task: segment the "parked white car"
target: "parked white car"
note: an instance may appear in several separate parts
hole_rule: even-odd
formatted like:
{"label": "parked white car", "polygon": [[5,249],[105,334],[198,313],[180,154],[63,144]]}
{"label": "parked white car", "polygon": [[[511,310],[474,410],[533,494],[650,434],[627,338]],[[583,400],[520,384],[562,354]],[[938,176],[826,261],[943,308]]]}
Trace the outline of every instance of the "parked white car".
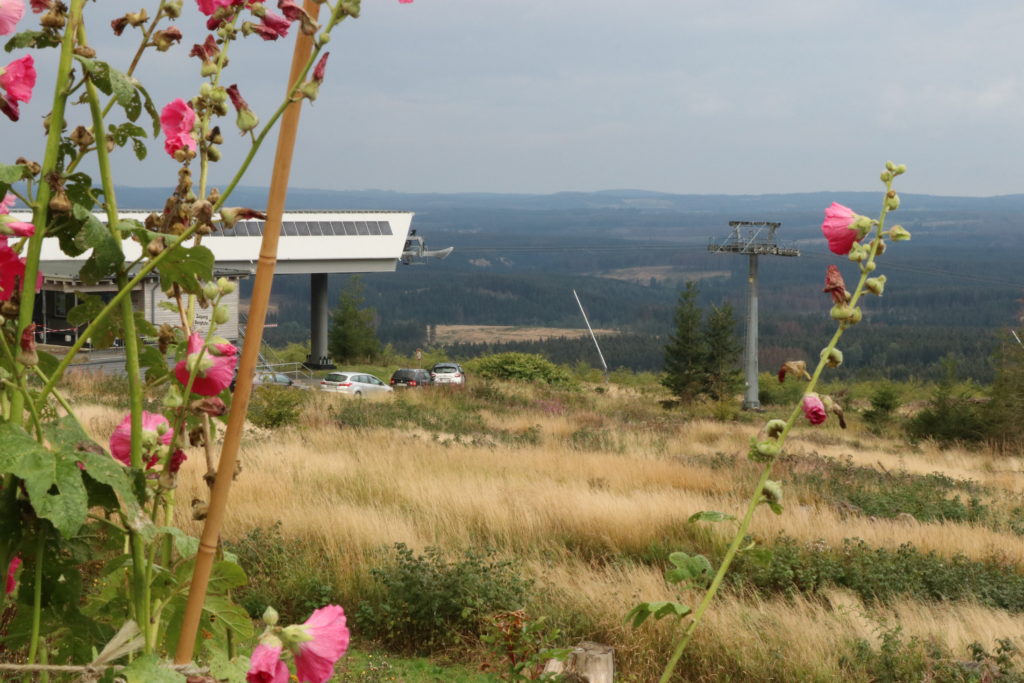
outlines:
{"label": "parked white car", "polygon": [[364,395],[385,394],[393,391],[391,387],[374,375],[349,371],[328,373],[320,382],[320,389],[328,392],[341,393],[360,397]]}

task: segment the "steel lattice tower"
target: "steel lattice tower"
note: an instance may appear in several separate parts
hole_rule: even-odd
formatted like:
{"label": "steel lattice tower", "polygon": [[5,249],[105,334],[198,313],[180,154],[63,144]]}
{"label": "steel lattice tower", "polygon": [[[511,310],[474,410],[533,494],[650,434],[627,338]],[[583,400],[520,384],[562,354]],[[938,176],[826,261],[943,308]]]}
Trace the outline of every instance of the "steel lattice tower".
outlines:
{"label": "steel lattice tower", "polygon": [[746,319],[746,339],[744,359],[745,389],[743,408],[749,410],[760,409],[758,377],[758,255],[767,255],[797,257],[801,254],[796,247],[782,246],[775,241],[775,231],[782,223],[763,221],[730,221],[731,234],[721,242],[713,239],[709,242],[708,250],[717,253],[728,253],[747,254],[749,259],[748,300]]}

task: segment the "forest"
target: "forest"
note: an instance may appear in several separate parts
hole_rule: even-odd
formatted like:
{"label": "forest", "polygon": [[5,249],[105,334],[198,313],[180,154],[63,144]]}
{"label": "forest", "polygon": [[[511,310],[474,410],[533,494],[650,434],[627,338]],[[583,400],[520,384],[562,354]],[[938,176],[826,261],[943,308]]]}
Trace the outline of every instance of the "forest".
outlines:
{"label": "forest", "polygon": [[[796,354],[813,356],[827,326],[828,297],[821,292],[826,267],[833,263],[852,272],[851,264],[829,253],[818,232],[823,208],[834,199],[865,213],[874,213],[875,193],[812,193],[796,195],[676,195],[635,191],[534,195],[419,195],[377,191],[333,192],[296,189],[289,196],[289,209],[384,209],[416,211],[413,224],[430,248],[455,247],[449,258],[361,276],[366,306],[374,310],[379,339],[403,352],[427,345],[427,326],[453,324],[584,327],[572,291],[576,289],[595,327],[616,331],[601,340],[609,366],[658,372],[680,289],[686,280],[698,280],[702,306],[729,301],[737,312],[737,333],[741,335],[747,299],[747,257],[708,252],[708,242],[728,236],[730,220],[778,220],[778,241],[801,249],[799,258],[761,257],[759,265],[760,363],[766,369]],[[885,258],[886,293],[865,309],[865,329],[847,350],[843,372],[852,376],[935,379],[940,375],[939,359],[954,356],[961,376],[985,382],[992,380],[992,353],[1020,320],[1022,277],[1015,252],[1004,247],[1016,242],[1024,209],[1024,195],[981,198],[903,194],[903,207],[892,216],[913,234],[915,249],[895,249]],[[276,277],[273,296],[276,307],[265,336],[274,345],[308,340],[308,276],[289,275]],[[590,343],[577,339],[552,339],[547,341],[496,345],[453,344],[447,350],[453,358],[466,359],[488,351],[519,350],[542,353],[558,363],[598,363]],[[330,276],[331,304],[336,304],[349,276]],[[127,192],[136,206],[150,203],[145,191]],[[261,190],[245,189],[243,199],[257,203]]]}

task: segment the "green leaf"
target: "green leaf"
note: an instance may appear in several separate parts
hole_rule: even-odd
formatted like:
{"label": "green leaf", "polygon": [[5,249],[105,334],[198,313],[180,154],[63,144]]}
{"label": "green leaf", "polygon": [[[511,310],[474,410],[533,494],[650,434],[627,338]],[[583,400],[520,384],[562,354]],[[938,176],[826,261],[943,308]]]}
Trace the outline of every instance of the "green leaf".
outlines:
{"label": "green leaf", "polygon": [[119,673],[127,683],[183,683],[185,676],[173,670],[169,662],[161,661],[155,654],[146,654],[138,657]]}
{"label": "green leaf", "polygon": [[5,45],[5,51],[10,52],[16,49],[30,48],[39,48],[54,47],[59,44],[59,35],[48,32],[29,30],[14,35]]}
{"label": "green leaf", "polygon": [[74,459],[49,450],[34,440],[22,429],[9,423],[0,425],[0,465],[4,472],[10,472],[22,479],[30,501],[37,515],[50,521],[65,539],[71,537],[80,529],[86,518],[88,510],[87,496],[81,473]]}
{"label": "green leaf", "polygon": [[254,634],[254,630],[252,620],[244,608],[232,602],[228,598],[214,595],[208,595],[204,607],[204,613],[209,614],[213,621],[219,622],[245,640],[252,638]]}
{"label": "green leaf", "polygon": [[107,227],[89,211],[76,203],[73,207],[73,216],[84,223],[76,239],[76,245],[92,248],[92,253],[80,271],[80,276],[85,284],[94,284],[117,273],[124,262],[124,257],[120,242],[112,235]]}
{"label": "green leaf", "polygon": [[[141,113],[142,107],[141,97],[132,84],[130,99],[123,105],[127,118],[131,121],[136,121]],[[131,86],[131,81],[128,82]]]}
{"label": "green leaf", "polygon": [[661,619],[667,616],[674,616],[678,618],[684,617],[692,612],[691,608],[676,602],[668,601],[658,601],[654,602],[640,603],[627,614],[625,621],[632,619],[632,626],[635,628],[640,626],[645,621],[652,616],[656,619]]}
{"label": "green leaf", "polygon": [[767,504],[773,513],[777,515],[781,515],[784,509],[782,504],[774,502],[768,502]]}
{"label": "green leaf", "polygon": [[150,116],[153,124],[153,136],[157,137],[161,132],[160,114],[148,92],[141,84],[136,84],[136,88],[143,98],[143,107]]}
{"label": "green leaf", "polygon": [[133,138],[131,142],[132,142],[132,147],[137,159],[141,161],[145,159],[147,155],[147,150],[146,146],[143,141],[137,138]]}
{"label": "green leaf", "polygon": [[669,560],[675,567],[667,571],[665,577],[667,581],[674,584],[684,583],[699,583],[713,571],[711,565],[707,558],[702,555],[690,556],[682,552],[676,552],[669,555]]}
{"label": "green leaf", "polygon": [[145,369],[145,377],[147,382],[154,383],[158,382],[162,379],[170,374],[170,369],[167,364],[165,356],[155,347],[142,345],[139,355],[140,367]]}
{"label": "green leaf", "polygon": [[212,641],[206,641],[207,663],[210,669],[210,674],[218,681],[229,683],[246,683],[248,670],[250,666],[249,658],[238,656],[230,660],[226,653],[217,647]]}
{"label": "green leaf", "polygon": [[20,165],[4,165],[0,164],[0,182],[10,185],[19,181],[25,177],[27,171],[27,167]]}
{"label": "green leaf", "polygon": [[691,516],[688,520],[688,522],[693,523],[704,521],[705,522],[711,522],[715,523],[725,521],[735,521],[736,517],[728,514],[716,511],[701,511]]}
{"label": "green leaf", "polygon": [[161,288],[165,291],[170,290],[173,284],[177,284],[188,294],[202,294],[202,282],[208,282],[213,280],[213,270],[214,258],[213,254],[207,247],[200,245],[191,248],[177,247],[163,260],[158,268],[161,281]]}
{"label": "green leaf", "polygon": [[124,146],[130,138],[146,138],[147,135],[144,129],[133,123],[124,123],[116,126],[111,126],[110,131],[110,135],[118,146]]}
{"label": "green leaf", "polygon": [[[106,304],[99,296],[79,293],[78,297],[83,302],[69,310],[67,320],[70,325],[78,326],[90,324],[99,314]],[[99,325],[92,335],[91,341],[96,348],[107,348],[111,346],[115,338],[121,335],[121,322],[119,310],[115,308]]]}

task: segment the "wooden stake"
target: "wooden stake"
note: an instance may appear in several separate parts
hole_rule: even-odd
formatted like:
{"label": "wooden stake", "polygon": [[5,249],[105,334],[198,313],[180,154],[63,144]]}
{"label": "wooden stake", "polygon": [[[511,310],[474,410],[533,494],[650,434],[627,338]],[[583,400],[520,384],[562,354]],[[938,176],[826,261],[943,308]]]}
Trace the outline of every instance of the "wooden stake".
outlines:
{"label": "wooden stake", "polygon": [[[201,537],[188,599],[175,655],[175,664],[182,665],[192,661],[195,641],[201,617],[236,463],[239,444],[252,391],[254,373],[258,357],[277,257],[278,244],[301,108],[301,99],[287,107],[282,116],[266,210],[267,218],[265,223],[244,341],[239,366],[236,386],[206,520]],[[299,78],[312,52],[312,37],[297,31],[297,35],[286,94]],[[315,22],[321,6],[312,0],[305,0],[304,8]]]}

